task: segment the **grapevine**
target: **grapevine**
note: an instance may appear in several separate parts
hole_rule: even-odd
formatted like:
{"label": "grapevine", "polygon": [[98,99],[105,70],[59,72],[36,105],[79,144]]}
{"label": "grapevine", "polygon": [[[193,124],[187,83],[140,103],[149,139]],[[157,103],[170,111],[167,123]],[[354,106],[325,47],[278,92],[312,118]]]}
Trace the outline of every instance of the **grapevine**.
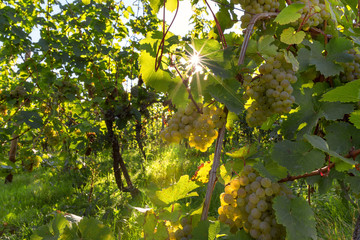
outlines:
{"label": "grapevine", "polygon": [[219,216],[219,220],[227,224],[231,227],[231,230],[234,234],[238,229],[242,228],[254,238],[260,240],[285,239],[285,229],[276,222],[274,211],[271,206],[273,197],[281,195],[289,198],[293,198],[292,192],[285,185],[273,182],[268,178],[263,178],[250,166],[246,164],[239,176],[232,180],[225,188],[225,192],[220,195],[221,205],[218,210]]}

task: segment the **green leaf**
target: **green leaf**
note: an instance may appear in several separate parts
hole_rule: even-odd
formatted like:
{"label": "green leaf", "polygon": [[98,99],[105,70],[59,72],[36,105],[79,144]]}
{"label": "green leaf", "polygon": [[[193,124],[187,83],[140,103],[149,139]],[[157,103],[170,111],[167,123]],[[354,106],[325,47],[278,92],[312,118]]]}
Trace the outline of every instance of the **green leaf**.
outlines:
{"label": "green leaf", "polygon": [[346,84],[343,86],[338,87],[325,93],[322,98],[321,101],[335,102],[339,101],[340,102],[356,102],[360,101],[360,80],[356,80]]}
{"label": "green leaf", "polygon": [[301,16],[301,14],[297,12],[303,8],[304,8],[305,4],[299,3],[294,3],[281,10],[281,11],[274,20],[276,22],[280,24],[280,25],[284,25],[289,23],[294,22],[300,18]]}
{"label": "green leaf", "polygon": [[165,7],[168,11],[172,12],[176,10],[178,6],[178,1],[176,0],[167,0],[165,6]]}
{"label": "green leaf", "polygon": [[283,225],[286,227],[287,237],[288,240],[296,240],[313,239],[317,239],[316,224],[313,211],[309,205],[305,200],[301,198],[289,199],[284,196],[277,196],[273,201],[273,208],[275,211],[276,218],[278,223]]}
{"label": "green leaf", "polygon": [[286,168],[281,166],[276,162],[271,160],[267,160],[264,166],[261,162],[257,162],[253,167],[258,171],[261,176],[269,178],[274,181],[276,181],[286,177],[288,173]]}
{"label": "green leaf", "polygon": [[355,110],[357,111],[352,112],[349,119],[351,123],[353,123],[356,128],[360,129],[360,110]]}
{"label": "green leaf", "polygon": [[170,239],[169,238],[169,236],[167,228],[164,221],[162,221],[158,223],[156,228],[156,232],[154,238],[156,240]]}
{"label": "green leaf", "polygon": [[275,144],[271,155],[273,160],[277,162],[281,165],[287,168],[292,175],[298,175],[303,174],[307,172],[310,172],[323,166],[324,160],[325,155],[321,152],[317,150],[313,149],[311,145],[303,141],[291,142],[293,141],[285,140]]}
{"label": "green leaf", "polygon": [[219,21],[221,29],[224,30],[230,28],[234,25],[234,21],[231,18],[231,16],[229,12],[229,8],[224,6],[225,5],[220,5],[220,9],[219,10],[216,14],[216,16]]}
{"label": "green leaf", "polygon": [[163,1],[159,0],[149,0],[150,4],[150,6],[152,9],[153,14],[157,14],[159,10],[163,3]]}
{"label": "green leaf", "polygon": [[350,54],[347,51],[353,48],[353,46],[352,42],[348,39],[339,37],[340,38],[335,38],[326,45],[327,55],[325,57],[331,61],[342,62],[349,62],[353,61],[354,57]]}
{"label": "green leaf", "polygon": [[115,239],[113,234],[110,228],[106,226],[98,220],[94,218],[87,218],[85,217],[79,222],[78,227],[81,234],[81,238],[83,239],[92,240],[113,240]]}
{"label": "green leaf", "polygon": [[360,130],[356,128],[352,125],[348,123],[344,122],[335,122],[325,128],[327,142],[330,148],[331,149],[342,155],[345,155],[349,153],[353,146],[359,146],[360,144]]}
{"label": "green leaf", "polygon": [[302,31],[296,32],[294,28],[290,27],[288,28],[283,30],[283,31],[280,37],[280,40],[285,43],[290,45],[295,44],[300,44],[303,40],[304,39],[306,34]]}
{"label": "green leaf", "polygon": [[20,122],[24,122],[30,127],[34,129],[40,128],[43,126],[43,122],[41,117],[38,112],[34,110],[35,111],[20,111],[18,115],[17,115],[15,119]]}
{"label": "green leaf", "polygon": [[227,155],[234,158],[240,158],[245,159],[250,157],[256,153],[257,151],[257,145],[255,144],[247,144],[239,149],[232,152],[231,153],[227,152],[226,155]]}
{"label": "green leaf", "polygon": [[209,239],[209,230],[210,224],[209,220],[204,220],[206,221],[200,221],[197,226],[193,229],[192,236],[193,234],[192,239],[195,240],[204,240]]}
{"label": "green leaf", "polygon": [[70,224],[65,217],[60,214],[55,214],[55,218],[48,224],[40,227],[36,230],[35,230],[33,235],[31,236],[31,240],[43,239],[46,240],[54,240],[59,239],[63,232],[65,228],[70,226]]}
{"label": "green leaf", "polygon": [[145,221],[143,226],[144,232],[144,238],[147,239],[154,239],[151,237],[153,237],[156,225],[157,225],[157,220],[155,214],[154,215],[153,211],[147,211],[145,215]]}
{"label": "green leaf", "polygon": [[91,2],[91,0],[82,0],[82,3],[86,5],[90,4]]}
{"label": "green leaf", "polygon": [[360,186],[359,181],[360,183],[360,177],[358,176],[346,176],[345,179],[346,182],[350,184],[350,190],[356,194],[359,194],[360,192]]}
{"label": "green leaf", "polygon": [[341,0],[341,1],[350,6],[354,14],[356,15],[358,12],[357,6],[358,2],[357,0]]}
{"label": "green leaf", "polygon": [[193,181],[189,180],[189,176],[187,175],[183,175],[176,184],[173,185],[167,188],[160,191],[156,191],[155,193],[148,192],[149,196],[154,203],[159,205],[162,206],[166,206],[179,200],[185,198],[199,195],[195,192],[191,192],[200,186]]}
{"label": "green leaf", "polygon": [[221,79],[218,79],[219,84],[213,85],[208,86],[206,90],[208,91],[210,95],[218,101],[225,104],[229,110],[237,114],[239,114],[243,111],[244,107],[244,105],[241,94],[236,91],[240,88],[240,83],[235,80],[236,79],[222,81]]}
{"label": "green leaf", "polygon": [[291,51],[283,51],[284,53],[284,55],[286,62],[290,63],[292,66],[292,68],[296,73],[299,69],[299,63],[297,59],[295,57]]}
{"label": "green leaf", "polygon": [[155,58],[152,57],[148,52],[144,51],[142,51],[139,60],[140,66],[141,64],[140,72],[144,81],[147,86],[150,86],[157,90],[162,92],[166,92],[168,90],[170,83],[174,82],[174,81],[169,73],[169,72],[163,70],[159,68],[156,72],[155,69]]}
{"label": "green leaf", "polygon": [[329,151],[329,147],[325,140],[320,137],[315,135],[311,135],[305,134],[304,137],[313,147],[318,149],[324,152],[328,152]]}
{"label": "green leaf", "polygon": [[322,115],[328,120],[334,120],[343,119],[345,114],[348,114],[354,110],[354,105],[352,104],[345,104],[337,102],[328,102],[320,104],[321,112],[322,110]]}
{"label": "green leaf", "polygon": [[[304,70],[309,65],[315,65],[316,70],[320,72],[326,77],[337,75],[342,71],[343,71],[343,67],[335,62],[334,58],[336,58],[336,53],[342,52],[338,49],[331,49],[327,52],[329,56],[323,56],[324,49],[325,51],[323,44],[317,41],[310,42],[306,40],[302,43],[311,49],[304,48],[300,49],[298,53],[298,59],[300,63],[300,68]],[[345,49],[342,54],[346,55]],[[334,54],[329,53],[334,51]],[[336,45],[338,44],[333,44]]]}
{"label": "green leaf", "polygon": [[313,147],[322,151],[329,154],[331,156],[339,159],[349,164],[353,164],[353,161],[349,159],[343,157],[334,151],[330,150],[328,145],[326,141],[320,137],[315,135],[311,135],[305,134],[304,137]]}
{"label": "green leaf", "polygon": [[271,56],[275,56],[277,53],[277,46],[272,43],[275,41],[275,40],[273,36],[269,35],[264,35],[260,37],[258,43],[258,52],[262,54],[263,55]]}

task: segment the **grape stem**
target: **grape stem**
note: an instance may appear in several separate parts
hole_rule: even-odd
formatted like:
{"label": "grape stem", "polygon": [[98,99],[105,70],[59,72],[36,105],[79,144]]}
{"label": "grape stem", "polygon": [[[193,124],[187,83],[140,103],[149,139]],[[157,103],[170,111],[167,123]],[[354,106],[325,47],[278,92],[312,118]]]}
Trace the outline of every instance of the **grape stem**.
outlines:
{"label": "grape stem", "polygon": [[267,12],[269,13],[260,13],[253,16],[247,28],[246,27],[246,31],[243,44],[240,52],[240,56],[238,61],[238,65],[240,65],[244,63],[245,55],[249,41],[251,35],[253,31],[254,26],[257,21],[263,18],[267,18],[276,16],[279,14],[277,13]]}
{"label": "grape stem", "polygon": [[[327,166],[321,168],[313,171],[309,173],[301,174],[303,175],[293,176],[289,176],[278,181],[279,183],[284,182],[293,181],[298,179],[305,178],[318,175],[325,175],[329,173],[330,169],[331,169],[336,166],[334,162],[330,162]],[[351,158],[355,160],[355,159],[360,153],[360,149],[355,149],[357,150],[351,150],[348,154],[343,157],[347,158]]]}
{"label": "grape stem", "polygon": [[[209,173],[209,179],[206,194],[201,217],[201,220],[206,220],[208,216],[209,208],[213,191],[215,186],[216,180],[217,179],[216,174],[218,168],[220,164],[220,159],[221,155],[222,145],[224,139],[226,128],[226,120],[223,125],[219,130],[219,134],[216,143],[214,157],[212,167]],[[224,107],[224,111],[227,117],[228,112],[228,108]]]}

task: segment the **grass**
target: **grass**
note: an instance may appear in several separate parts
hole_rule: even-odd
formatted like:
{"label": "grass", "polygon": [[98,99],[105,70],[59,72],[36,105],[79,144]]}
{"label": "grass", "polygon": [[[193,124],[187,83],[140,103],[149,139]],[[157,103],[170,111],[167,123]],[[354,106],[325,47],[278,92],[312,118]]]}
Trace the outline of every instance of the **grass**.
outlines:
{"label": "grass", "polygon": [[315,216],[317,223],[317,228],[319,239],[328,240],[351,239],[353,234],[354,228],[360,209],[344,201],[337,195],[333,191],[320,197],[315,200],[316,207],[314,208]]}

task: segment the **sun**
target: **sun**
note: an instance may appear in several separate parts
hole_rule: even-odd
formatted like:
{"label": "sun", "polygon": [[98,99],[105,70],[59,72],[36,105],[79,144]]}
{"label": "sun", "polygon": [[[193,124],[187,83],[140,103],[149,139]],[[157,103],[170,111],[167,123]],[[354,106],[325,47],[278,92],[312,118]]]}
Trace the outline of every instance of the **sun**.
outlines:
{"label": "sun", "polygon": [[201,62],[201,58],[199,54],[197,53],[196,53],[192,55],[190,59],[190,62],[193,67],[195,67],[199,66]]}

